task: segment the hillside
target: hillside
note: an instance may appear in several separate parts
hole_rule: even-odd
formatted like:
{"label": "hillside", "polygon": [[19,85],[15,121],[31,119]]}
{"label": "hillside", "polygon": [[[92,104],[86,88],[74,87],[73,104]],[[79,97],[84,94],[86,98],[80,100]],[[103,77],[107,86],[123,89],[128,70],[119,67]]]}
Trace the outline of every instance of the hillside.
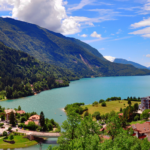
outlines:
{"label": "hillside", "polygon": [[[7,47],[3,44],[0,41],[0,91],[5,90],[6,88],[6,92],[7,98],[16,98],[31,95],[34,93],[31,90],[30,84],[34,84],[33,85],[34,92],[38,92],[47,89],[55,88],[56,87],[69,85],[69,80],[79,79],[72,73],[72,72],[66,69],[65,69],[41,62],[33,57],[29,56],[27,53],[15,50]],[[55,79],[59,79],[63,80],[63,84],[56,83]]]}
{"label": "hillside", "polygon": [[101,54],[98,51],[87,44],[75,39],[68,38],[58,33],[55,33],[46,29],[40,27],[36,25],[16,20],[8,18],[0,18],[0,40],[7,46],[19,50],[23,51],[41,61],[64,68],[68,69],[72,72],[79,77],[102,76],[113,76],[136,75],[143,75],[150,74],[150,70],[141,70],[134,67],[130,65],[126,65],[114,63],[105,60]]}
{"label": "hillside", "polygon": [[123,59],[120,59],[116,58],[113,62],[115,63],[128,64],[132,65],[137,68],[142,69],[148,69],[148,68],[144,66],[134,62]]}

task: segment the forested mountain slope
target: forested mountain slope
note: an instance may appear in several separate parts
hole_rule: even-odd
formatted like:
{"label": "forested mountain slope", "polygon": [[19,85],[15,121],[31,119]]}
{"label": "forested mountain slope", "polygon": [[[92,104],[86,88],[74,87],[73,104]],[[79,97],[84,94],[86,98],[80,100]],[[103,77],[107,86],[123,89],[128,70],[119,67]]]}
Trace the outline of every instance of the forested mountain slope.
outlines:
{"label": "forested mountain slope", "polygon": [[[29,91],[29,88],[24,89],[25,85],[28,84],[33,84],[34,91],[38,92],[43,90],[46,89],[50,89],[56,87],[62,86],[69,85],[69,80],[79,79],[72,72],[66,69],[65,69],[41,62],[33,57],[30,56],[26,53],[21,51],[17,51],[13,49],[7,47],[3,44],[0,41],[0,91],[6,89],[6,93],[7,92],[12,94],[9,94],[8,98],[14,98],[31,95],[31,86]],[[55,82],[55,79],[60,79],[64,80],[64,84],[60,85]],[[27,91],[27,93],[23,94],[22,95],[23,90]],[[16,93],[20,91],[20,95]],[[14,97],[13,95],[15,91],[16,92]]]}
{"label": "forested mountain slope", "polygon": [[95,49],[84,43],[78,40],[74,39],[68,38],[58,33],[55,33],[46,29],[39,27],[39,26],[24,22],[8,18],[0,18],[0,39],[5,45],[15,49],[23,51],[27,53],[41,61],[46,62],[50,64],[56,65],[63,68],[67,68],[71,71],[77,76],[79,77],[102,76],[110,76],[133,75],[141,75],[150,74],[150,70],[141,70],[129,65],[127,65],[112,63],[104,59],[102,55]]}
{"label": "forested mountain slope", "polygon": [[144,66],[134,62],[123,59],[119,59],[117,58],[112,62],[124,64],[128,64],[132,65],[137,68],[142,69],[148,69],[148,68]]}

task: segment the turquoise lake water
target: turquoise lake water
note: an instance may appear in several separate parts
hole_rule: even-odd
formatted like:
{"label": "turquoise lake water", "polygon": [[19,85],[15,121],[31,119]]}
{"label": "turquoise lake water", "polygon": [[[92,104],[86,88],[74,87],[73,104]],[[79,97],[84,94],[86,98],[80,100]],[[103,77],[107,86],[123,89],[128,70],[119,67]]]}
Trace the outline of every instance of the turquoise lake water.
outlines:
{"label": "turquoise lake water", "polygon": [[[29,112],[36,111],[39,115],[41,111],[43,111],[46,117],[50,119],[52,118],[60,124],[66,119],[66,115],[65,114],[62,110],[66,105],[66,104],[70,104],[76,102],[83,102],[86,104],[90,104],[95,101],[99,101],[101,99],[105,99],[109,97],[118,96],[116,97],[126,98],[129,96],[134,96],[139,97],[150,96],[150,76],[128,76],[124,77],[109,77],[89,78],[85,78],[77,81],[73,81],[71,82],[69,87],[60,88],[46,91],[42,92],[39,95],[19,99],[0,102],[0,106],[7,108],[16,108],[20,105],[25,112]],[[39,146],[37,145],[32,147],[23,149],[24,150],[38,150]],[[49,146],[47,144],[44,144],[42,150],[47,150],[45,149]]]}

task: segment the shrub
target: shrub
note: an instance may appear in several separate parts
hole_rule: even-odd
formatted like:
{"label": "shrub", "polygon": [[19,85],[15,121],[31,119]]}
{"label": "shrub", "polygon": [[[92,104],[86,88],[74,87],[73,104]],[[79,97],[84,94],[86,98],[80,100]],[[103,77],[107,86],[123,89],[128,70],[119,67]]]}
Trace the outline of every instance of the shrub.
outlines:
{"label": "shrub", "polygon": [[106,102],[102,102],[101,106],[104,107],[106,107]]}
{"label": "shrub", "polygon": [[10,135],[10,140],[13,140],[14,138],[14,136],[12,135]]}
{"label": "shrub", "polygon": [[122,112],[122,108],[120,108],[120,112]]}
{"label": "shrub", "polygon": [[12,127],[10,127],[9,126],[8,131],[11,132]]}
{"label": "shrub", "polygon": [[101,119],[100,114],[100,112],[93,112],[95,113],[91,116],[94,117],[98,120]]}
{"label": "shrub", "polygon": [[4,124],[5,123],[0,123],[0,127],[2,127]]}
{"label": "shrub", "polygon": [[135,121],[139,120],[139,116],[137,114],[134,118],[134,122]]}
{"label": "shrub", "polygon": [[23,123],[27,120],[26,119],[25,117],[21,117],[21,123]]}
{"label": "shrub", "polygon": [[100,98],[99,103],[105,102],[105,100],[101,99]]}
{"label": "shrub", "polygon": [[84,117],[89,116],[89,114],[87,110],[84,114]]}
{"label": "shrub", "polygon": [[8,135],[6,131],[4,131],[3,134],[3,136],[7,136]]}
{"label": "shrub", "polygon": [[93,102],[92,106],[97,106],[98,108],[98,102],[96,101],[94,102]]}

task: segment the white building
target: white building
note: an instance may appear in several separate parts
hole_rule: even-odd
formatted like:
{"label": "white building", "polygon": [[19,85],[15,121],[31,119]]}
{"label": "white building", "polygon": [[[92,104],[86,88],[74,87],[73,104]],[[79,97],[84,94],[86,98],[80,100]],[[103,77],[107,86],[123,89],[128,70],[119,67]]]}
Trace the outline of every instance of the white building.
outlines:
{"label": "white building", "polygon": [[141,104],[139,105],[139,109],[143,111],[143,110],[148,109],[150,109],[150,96],[146,97],[141,98]]}

